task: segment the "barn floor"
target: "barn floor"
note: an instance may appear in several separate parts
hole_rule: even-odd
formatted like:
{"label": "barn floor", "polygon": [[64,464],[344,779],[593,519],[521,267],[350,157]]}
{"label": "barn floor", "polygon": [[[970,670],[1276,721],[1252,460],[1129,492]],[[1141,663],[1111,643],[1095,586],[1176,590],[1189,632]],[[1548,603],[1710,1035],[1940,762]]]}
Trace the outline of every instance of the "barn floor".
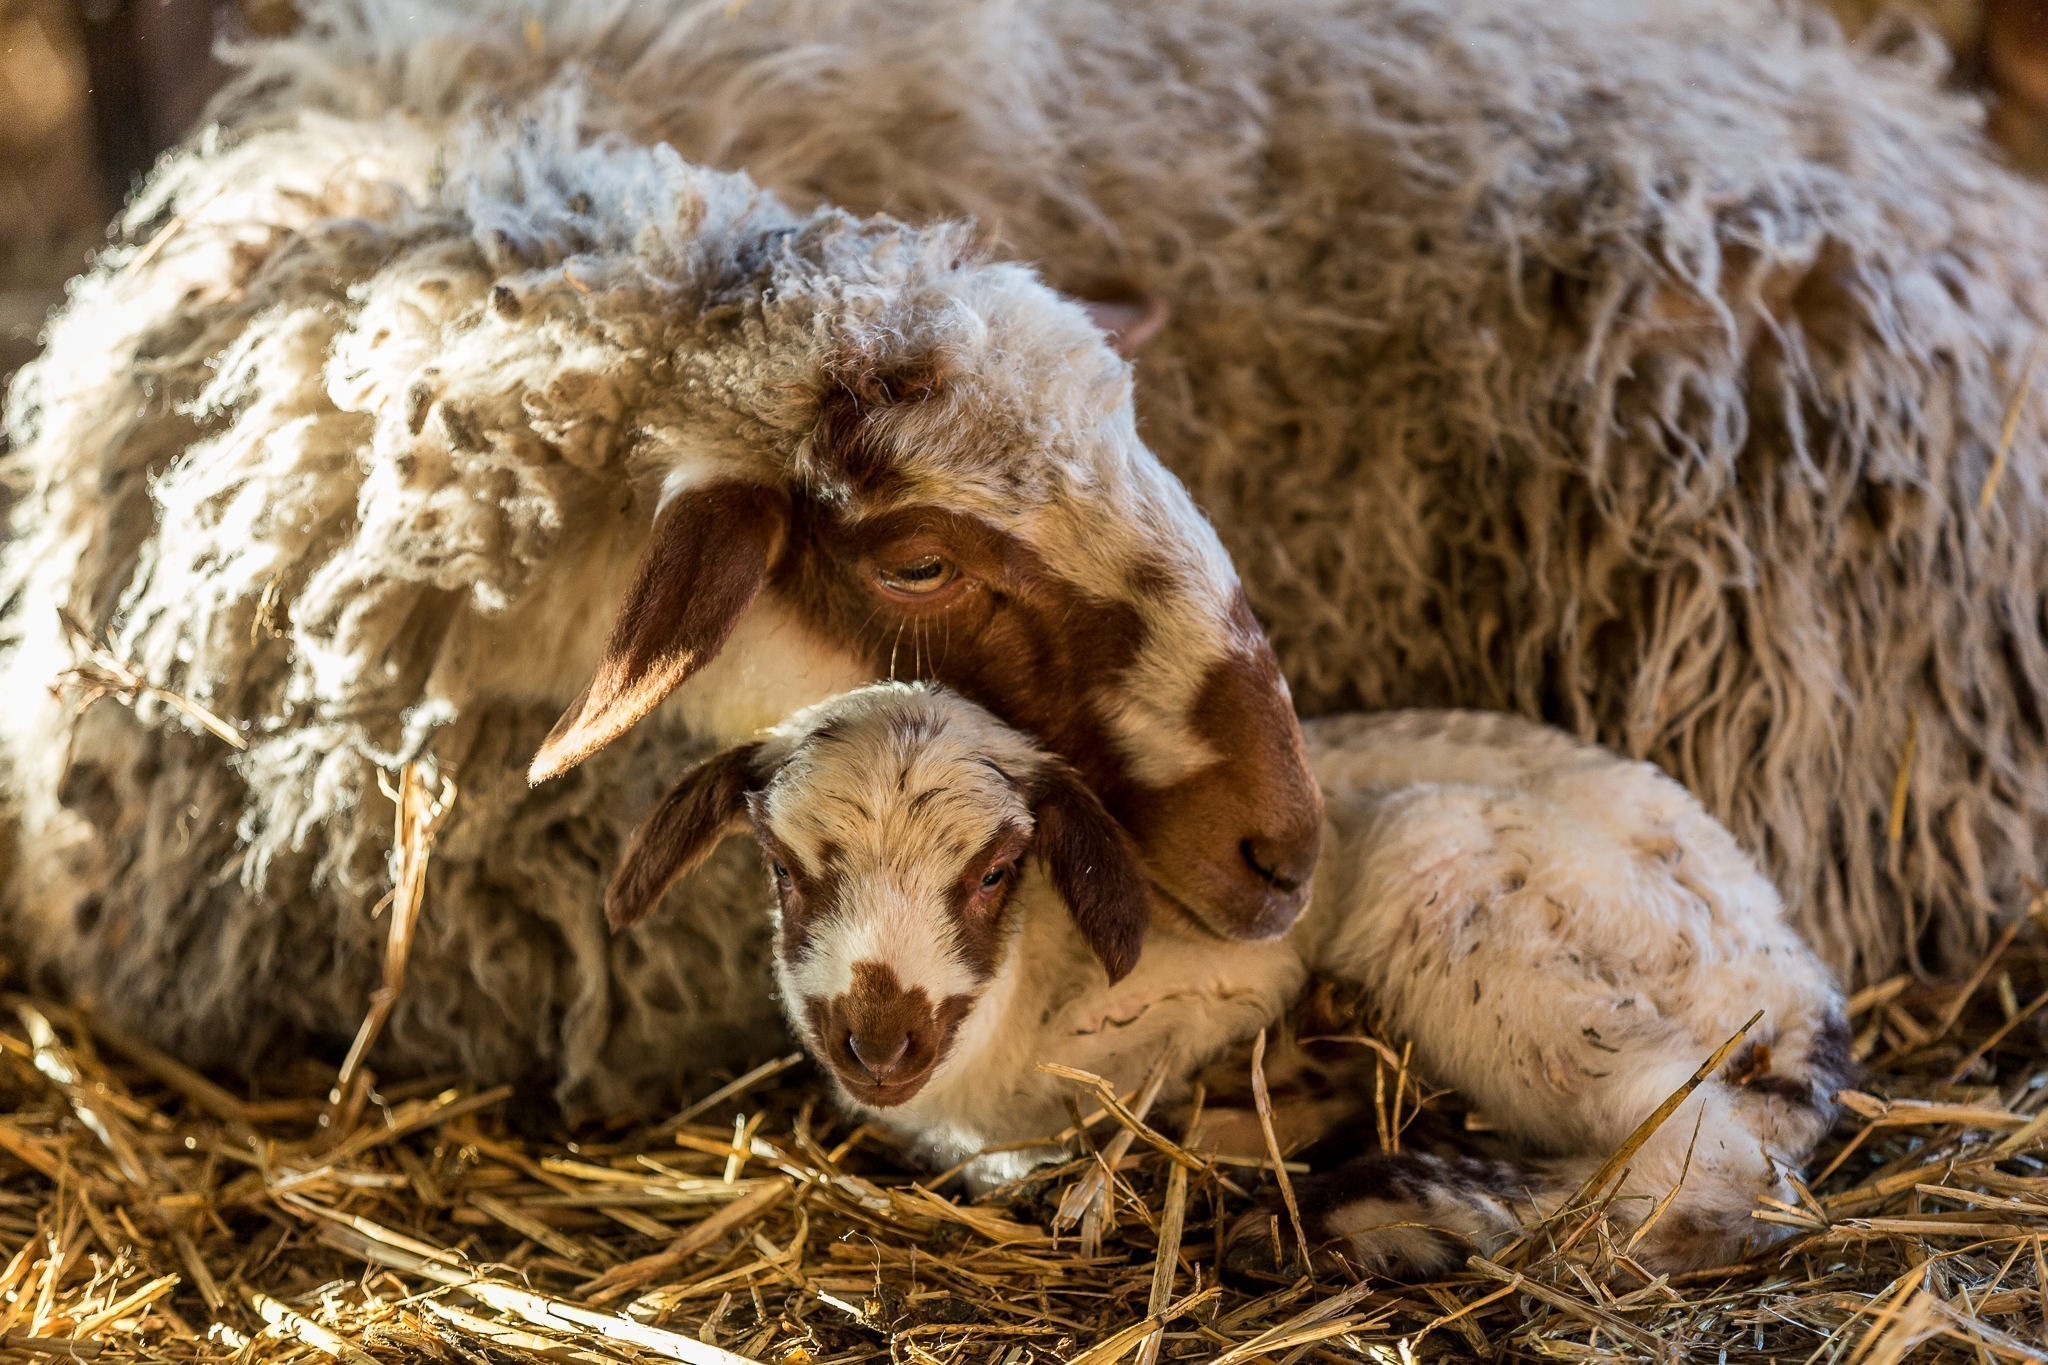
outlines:
{"label": "barn floor", "polygon": [[[2039,1015],[2048,997],[2048,926],[2035,916],[1966,980],[1935,989],[1901,978],[1860,993],[1853,1010],[1867,1076],[1812,1171],[1811,1198],[1758,1215],[1795,1235],[1747,1264],[1666,1281],[1635,1274],[1592,1199],[1506,1252],[1428,1286],[1286,1272],[1218,1279],[1217,1229],[1250,1204],[1269,1171],[1193,1160],[1152,1127],[1076,1085],[1089,1156],[979,1205],[945,1182],[908,1175],[883,1140],[838,1118],[809,1067],[793,1058],[718,1090],[667,1123],[628,1134],[546,1139],[522,1133],[510,1096],[421,1082],[330,1107],[333,1072],[314,1067],[256,1097],[224,1087],[52,1003],[10,996],[0,1017],[0,1345],[0,1358],[123,1361],[500,1361],[1023,1362],[1638,1359],[1855,1362],[2048,1360],[2048,1059]],[[1398,1135],[1458,1109],[1399,1071],[1396,1054],[1354,1037],[1327,1045],[1381,1054],[1379,1124]]]}

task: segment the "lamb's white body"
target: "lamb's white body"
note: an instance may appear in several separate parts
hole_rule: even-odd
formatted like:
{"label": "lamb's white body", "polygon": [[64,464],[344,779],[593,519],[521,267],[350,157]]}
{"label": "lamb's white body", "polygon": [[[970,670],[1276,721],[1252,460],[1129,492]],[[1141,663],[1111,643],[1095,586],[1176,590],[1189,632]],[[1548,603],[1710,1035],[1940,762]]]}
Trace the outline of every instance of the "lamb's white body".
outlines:
{"label": "lamb's white body", "polygon": [[1666,775],[1539,726],[1494,714],[1413,712],[1334,718],[1308,726],[1309,746],[1328,804],[1325,853],[1308,913],[1285,940],[1228,949],[1178,918],[1157,914],[1135,971],[1109,985],[1046,879],[1030,878],[1016,891],[1017,937],[929,1082],[904,1105],[854,1107],[944,1168],[967,1160],[978,1184],[1007,1180],[1048,1157],[1043,1147],[974,1156],[1058,1133],[1068,1124],[1072,1082],[1037,1069],[1042,1061],[1083,1069],[1131,1091],[1166,1057],[1174,1086],[1284,1014],[1312,973],[1359,983],[1432,1081],[1456,1087],[1528,1156],[1510,1165],[1378,1156],[1310,1183],[1317,1225],[1369,1262],[1426,1269],[1444,1253],[1442,1239],[1393,1224],[1447,1227],[1485,1245],[1560,1201],[1756,1012],[1763,1016],[1723,1072],[1707,1080],[1632,1160],[1618,1216],[1632,1222],[1683,1178],[1684,1191],[1637,1252],[1661,1267],[1720,1263],[1764,1228],[1747,1217],[1760,1195],[1787,1195],[1778,1167],[1800,1163],[1825,1130],[1848,1062],[1839,995],[1827,971],[1786,922],[1777,895],[1727,833]]}

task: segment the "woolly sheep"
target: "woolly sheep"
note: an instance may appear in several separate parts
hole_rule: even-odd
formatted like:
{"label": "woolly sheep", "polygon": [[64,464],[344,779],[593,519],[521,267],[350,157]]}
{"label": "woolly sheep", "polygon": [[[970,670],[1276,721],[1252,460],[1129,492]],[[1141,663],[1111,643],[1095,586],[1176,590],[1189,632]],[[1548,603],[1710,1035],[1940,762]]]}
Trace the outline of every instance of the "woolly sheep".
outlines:
{"label": "woolly sheep", "polygon": [[[1005,252],[1040,263],[1057,286],[1162,299],[1171,317],[1138,366],[1146,438],[1216,520],[1304,710],[1460,705],[1537,715],[1668,769],[1764,859],[1814,944],[1851,980],[1974,958],[2048,853],[2048,499],[2042,454],[2048,385],[2026,383],[2048,305],[2048,204],[1985,152],[1975,102],[1941,88],[1938,56],[1851,48],[1822,17],[1773,1],[1301,0],[689,0],[552,4],[535,30],[507,0],[425,6],[312,0],[303,38],[259,50],[232,107],[244,118],[296,107],[381,108],[396,90],[421,99],[521,88],[564,61],[605,69],[618,127],[750,174],[796,200],[981,221]],[[1905,770],[1903,837],[1888,837],[1892,789]],[[2009,407],[2017,439],[1997,459]]]}
{"label": "woolly sheep", "polygon": [[1329,718],[1307,732],[1329,819],[1310,908],[1285,939],[1228,950],[1167,905],[1149,911],[1145,877],[1118,826],[1071,768],[973,704],[930,686],[879,684],[828,701],[690,771],[633,841],[607,904],[615,923],[632,923],[725,836],[751,828],[773,867],[776,975],[788,1018],[854,1112],[903,1136],[937,1167],[963,1162],[981,1185],[1008,1178],[1058,1152],[1031,1143],[1066,1127],[1069,1084],[1033,1064],[1076,1066],[1134,1091],[1164,1055],[1177,1082],[1282,1015],[1311,973],[1361,985],[1434,1082],[1454,1085],[1532,1156],[1510,1163],[1379,1152],[1307,1182],[1303,1194],[1313,1226],[1366,1266],[1417,1272],[1442,1268],[1459,1239],[1494,1250],[1529,1218],[1553,1211],[1757,1009],[1763,1020],[1733,1061],[1702,1084],[1633,1157],[1620,1190],[1622,1222],[1638,1223],[1665,1192],[1681,1191],[1637,1248],[1644,1264],[1665,1271],[1725,1263],[1756,1238],[1759,1196],[1794,1197],[1783,1171],[1804,1159],[1827,1129],[1851,1059],[1842,1001],[1826,969],[1785,922],[1778,896],[1724,829],[1660,772],[1514,718],[1453,712]]}
{"label": "woolly sheep", "polygon": [[[529,1082],[577,1114],[644,1114],[711,1069],[750,1063],[777,1033],[744,859],[707,870],[678,916],[607,942],[600,893],[622,839],[678,764],[842,688],[885,675],[940,677],[1048,737],[1131,822],[1159,881],[1222,934],[1271,935],[1298,912],[1321,821],[1288,694],[1214,533],[1136,435],[1128,369],[1084,313],[1017,266],[982,262],[958,230],[787,209],[740,176],[698,170],[669,150],[594,132],[589,86],[569,77],[501,109],[439,122],[402,110],[357,119],[316,115],[203,138],[169,158],[131,211],[130,240],[81,282],[10,399],[11,472],[22,488],[0,563],[0,761],[12,799],[11,935],[35,967],[190,1061],[255,1066],[272,1047],[345,1041],[365,1013],[384,949],[377,902],[420,848],[394,849],[389,785],[454,774],[459,792],[434,845],[404,992],[373,1059],[380,1068]],[[61,687],[79,652],[61,613],[150,685],[127,709]],[[235,754],[191,718],[193,706],[223,718],[248,749]]]}

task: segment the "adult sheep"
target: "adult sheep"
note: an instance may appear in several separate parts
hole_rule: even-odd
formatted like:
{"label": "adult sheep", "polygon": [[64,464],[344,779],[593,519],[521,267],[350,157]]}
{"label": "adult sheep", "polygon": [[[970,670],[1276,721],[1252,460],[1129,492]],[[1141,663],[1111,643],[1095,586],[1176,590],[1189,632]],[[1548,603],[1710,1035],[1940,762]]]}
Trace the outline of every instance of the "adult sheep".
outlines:
{"label": "adult sheep", "polygon": [[[1763,856],[1811,939],[1844,975],[1863,982],[1905,964],[1969,961],[2048,853],[2048,492],[2043,483],[2044,381],[2026,385],[2048,302],[2048,204],[1986,154],[1974,102],[1937,90],[1938,62],[1850,48],[1826,21],[1777,4],[1374,0],[770,0],[552,4],[530,25],[512,0],[424,8],[315,2],[304,38],[256,52],[241,111],[374,103],[457,65],[482,89],[514,88],[571,59],[605,70],[625,127],[751,174],[790,197],[923,217],[967,214],[1070,291],[1116,286],[1169,301],[1172,321],[1142,357],[1138,403],[1148,440],[1216,520],[1305,712],[1412,705],[1505,708],[1540,716],[1666,767]],[[1904,829],[1888,835],[1895,780],[1905,770]],[[2015,412],[2010,460],[1992,477],[2008,408]]]}
{"label": "adult sheep", "polygon": [[[709,870],[667,925],[611,940],[599,909],[617,847],[681,762],[851,682],[892,675],[942,678],[1047,737],[1122,811],[1162,888],[1223,934],[1269,936],[1299,912],[1321,818],[1286,688],[1214,533],[1135,433],[1128,368],[1084,312],[1020,267],[979,261],[959,230],[788,210],[740,176],[695,169],[669,149],[591,133],[591,92],[571,78],[493,112],[439,119],[400,107],[353,119],[312,114],[206,138],[168,158],[131,212],[135,237],[82,281],[10,400],[11,471],[22,489],[0,567],[0,753],[14,801],[13,936],[33,961],[130,1027],[202,1063],[251,1063],[278,1034],[345,1040],[365,1013],[383,953],[376,901],[417,867],[417,824],[393,847],[392,784],[435,770],[459,775],[381,1065],[545,1082],[572,1113],[643,1113],[710,1069],[756,1059],[778,1034],[746,860]],[[78,705],[80,632],[102,649],[88,691],[130,668],[149,682],[132,705]],[[232,753],[202,710],[248,746]]]}

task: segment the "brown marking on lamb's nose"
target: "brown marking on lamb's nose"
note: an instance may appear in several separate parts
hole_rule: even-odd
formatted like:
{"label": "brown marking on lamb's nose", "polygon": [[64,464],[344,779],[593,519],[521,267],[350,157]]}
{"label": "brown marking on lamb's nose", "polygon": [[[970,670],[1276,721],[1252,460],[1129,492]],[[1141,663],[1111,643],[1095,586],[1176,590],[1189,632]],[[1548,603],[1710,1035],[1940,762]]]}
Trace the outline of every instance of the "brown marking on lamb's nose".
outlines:
{"label": "brown marking on lamb's nose", "polygon": [[936,1006],[922,986],[905,989],[891,966],[865,960],[852,966],[850,988],[829,1000],[812,1000],[806,1007],[814,1051],[829,1065],[846,1091],[861,1103],[884,1108],[904,1103],[917,1094],[937,1067],[972,1000],[954,997]]}
{"label": "brown marking on lamb's nose", "polygon": [[849,1050],[871,1077],[879,1083],[892,1080],[909,1054],[912,1039],[906,1031],[889,1042],[888,1035],[892,1030],[882,1030],[864,1035],[858,1031],[850,1033],[846,1041]]}

